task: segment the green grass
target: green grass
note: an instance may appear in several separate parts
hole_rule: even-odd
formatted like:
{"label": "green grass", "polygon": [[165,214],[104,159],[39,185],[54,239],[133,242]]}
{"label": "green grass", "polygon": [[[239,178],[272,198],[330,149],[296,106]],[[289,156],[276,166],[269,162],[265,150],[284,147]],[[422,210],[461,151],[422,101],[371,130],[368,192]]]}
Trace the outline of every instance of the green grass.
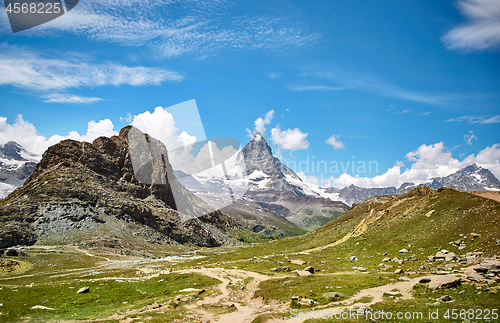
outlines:
{"label": "green grass", "polygon": [[[375,316],[375,313],[389,312],[393,315],[393,319],[391,320],[384,316],[385,319],[376,319],[377,322],[462,322],[498,322],[500,319],[466,319],[453,319],[444,317],[447,312],[451,315],[453,309],[461,310],[467,311],[472,310],[477,314],[482,310],[487,309],[498,309],[500,312],[500,293],[492,294],[490,290],[496,290],[496,288],[485,288],[478,290],[473,286],[469,284],[464,285],[451,289],[441,289],[432,291],[423,286],[417,285],[413,292],[414,299],[407,300],[395,299],[390,299],[378,304],[371,306],[372,312]],[[304,321],[307,323],[328,323],[339,322],[339,320],[324,319],[313,319]],[[445,294],[452,298],[453,302],[439,302],[435,305],[437,299]],[[411,313],[412,317],[406,319],[402,315],[400,319],[395,319],[398,312],[405,314],[407,312]],[[342,322],[361,322],[365,321],[365,316],[361,316],[359,320],[340,320]],[[438,312],[438,319],[429,319],[429,312],[434,313]],[[422,320],[415,319],[421,312]]]}
{"label": "green grass", "polygon": [[[386,252],[391,259],[397,257],[401,259],[411,257],[400,267],[405,271],[414,271],[431,255],[442,249],[447,249],[460,255],[472,251],[483,251],[487,257],[500,253],[500,246],[496,245],[496,240],[500,234],[500,203],[470,194],[451,189],[444,189],[431,195],[416,196],[409,198],[398,204],[403,197],[398,196],[377,198],[369,202],[358,205],[339,218],[317,229],[302,236],[286,238],[254,246],[248,246],[231,249],[224,253],[211,255],[210,262],[222,267],[233,266],[270,274],[270,269],[278,266],[280,261],[286,263],[288,259],[299,258],[311,265],[320,267],[328,272],[348,270],[354,265],[367,267],[368,270],[377,269]],[[368,226],[368,230],[360,236],[354,237],[339,245],[306,255],[296,255],[301,251],[330,244],[340,239],[355,228],[365,216],[369,215],[371,208],[375,212],[386,211],[380,220]],[[449,242],[461,239],[466,243],[466,248],[460,251]],[[481,237],[474,239],[463,239],[460,234],[467,235],[473,232],[481,233]],[[360,260],[354,264],[347,262],[347,258],[354,255]],[[409,253],[404,255],[397,252],[403,248],[409,249]],[[429,217],[424,216],[431,210],[436,211]],[[389,262],[396,269],[400,266]],[[197,265],[194,262],[186,265]]]}
{"label": "green grass", "polygon": [[[206,276],[195,274],[181,274],[173,273],[168,275],[162,275],[148,280],[138,281],[118,281],[112,280],[92,282],[86,279],[61,282],[47,283],[30,287],[26,286],[4,287],[0,290],[0,298],[3,303],[1,319],[7,321],[18,321],[28,316],[33,320],[37,321],[75,319],[93,319],[134,308],[145,306],[154,302],[162,303],[176,295],[177,291],[187,288],[199,288],[217,285],[220,281]],[[57,311],[35,310],[29,309],[35,305],[41,305],[57,309]],[[76,294],[77,289],[85,286],[90,286],[90,293]]]}
{"label": "green grass", "polygon": [[[171,271],[195,267],[211,267],[236,268],[258,272],[275,277],[260,284],[255,296],[262,296],[266,301],[273,300],[289,303],[292,296],[305,296],[316,301],[319,306],[332,302],[321,295],[327,292],[342,292],[345,300],[361,289],[397,282],[400,276],[392,273],[399,268],[407,272],[415,272],[427,257],[444,248],[461,255],[471,251],[483,251],[486,256],[500,255],[500,246],[495,245],[500,233],[500,203],[451,189],[444,189],[429,195],[406,197],[378,197],[356,206],[339,218],[307,234],[253,245],[197,249],[197,254],[208,257],[167,265]],[[205,276],[172,273],[148,280],[128,282],[105,280],[109,277],[140,278],[137,271],[143,266],[159,270],[163,264],[146,263],[104,270],[98,267],[100,260],[75,251],[65,250],[63,252],[27,252],[32,256],[23,259],[33,263],[32,269],[15,278],[11,275],[0,279],[0,301],[5,305],[0,308],[2,321],[21,321],[28,316],[34,321],[81,319],[93,319],[158,302],[165,302],[176,296],[176,291],[186,288],[217,285],[219,281]],[[400,300],[385,297],[384,302],[374,305],[371,309],[397,312],[407,310],[427,312],[427,308],[437,308],[440,312],[450,308],[485,309],[500,305],[499,294],[492,294],[484,289],[478,291],[469,284],[455,289],[432,292],[417,286],[413,300]],[[303,251],[333,243],[352,231],[372,210],[373,214],[384,213],[378,221],[368,225],[367,231],[340,244],[318,251],[303,253]],[[153,322],[172,321],[185,315],[182,305],[175,303],[166,313],[143,313],[133,319]],[[301,270],[308,266],[322,270],[308,277],[299,277],[293,272],[276,273],[270,269],[286,265],[292,270]],[[388,262],[394,268],[384,269],[379,265],[384,257],[404,259],[404,264]],[[456,302],[429,306],[442,294],[449,294]],[[57,311],[29,310],[34,304],[57,308]],[[462,239],[467,247],[461,251],[448,242]],[[248,283],[249,279],[228,287],[236,292]],[[76,295],[76,290],[83,286],[90,286],[91,293]],[[356,273],[349,269],[354,266],[367,267],[367,273]],[[263,322],[275,314],[257,317],[253,322]],[[223,312],[235,310],[230,308],[211,308],[206,310]],[[444,265],[443,261],[431,263],[435,271]],[[295,259],[303,260],[306,265],[295,265],[288,261]],[[477,238],[462,237],[473,232],[482,234]],[[357,256],[358,262],[348,262],[349,256]],[[331,322],[339,320],[311,320],[307,322]],[[398,252],[403,248],[410,250],[406,255]],[[369,302],[371,299],[363,299],[357,303]],[[295,303],[296,308],[306,311],[308,307],[301,308]],[[360,322],[357,320],[341,320],[345,322]],[[432,216],[426,216],[433,209]]]}
{"label": "green grass", "polygon": [[[391,275],[379,276],[372,274],[353,273],[351,274],[327,275],[312,275],[305,277],[294,277],[268,280],[260,283],[258,292],[257,290],[254,296],[261,296],[265,299],[275,299],[286,302],[290,301],[292,296],[304,296],[315,301],[318,305],[322,305],[330,303],[335,300],[323,297],[323,294],[329,292],[341,292],[344,296],[343,301],[362,289],[375,287],[388,284],[397,280],[396,275]],[[301,307],[296,303],[294,307]]]}

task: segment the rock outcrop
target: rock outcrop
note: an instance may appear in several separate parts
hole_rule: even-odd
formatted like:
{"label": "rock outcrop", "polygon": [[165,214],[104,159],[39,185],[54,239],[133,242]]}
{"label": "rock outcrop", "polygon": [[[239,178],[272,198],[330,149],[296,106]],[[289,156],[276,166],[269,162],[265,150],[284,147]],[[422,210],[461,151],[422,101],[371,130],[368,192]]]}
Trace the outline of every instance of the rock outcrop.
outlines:
{"label": "rock outcrop", "polygon": [[[204,202],[192,194],[175,180],[167,155],[161,163],[150,163],[148,167],[141,168],[141,177],[148,176],[166,178],[164,182],[151,181],[152,184],[145,184],[138,181],[133,168],[130,150],[129,131],[139,131],[131,126],[122,129],[119,135],[110,138],[100,137],[92,143],[65,140],[47,149],[35,170],[23,185],[6,198],[0,201],[0,248],[23,244],[28,245],[35,243],[52,244],[65,244],[83,242],[98,234],[105,234],[137,244],[151,244],[190,243],[201,246],[218,246],[232,240],[226,233],[238,227],[235,221],[217,211],[183,221],[186,215],[178,212],[172,188],[175,184],[176,193],[184,196],[182,201],[184,210],[205,208]],[[162,143],[146,135],[147,141],[164,149]]]}

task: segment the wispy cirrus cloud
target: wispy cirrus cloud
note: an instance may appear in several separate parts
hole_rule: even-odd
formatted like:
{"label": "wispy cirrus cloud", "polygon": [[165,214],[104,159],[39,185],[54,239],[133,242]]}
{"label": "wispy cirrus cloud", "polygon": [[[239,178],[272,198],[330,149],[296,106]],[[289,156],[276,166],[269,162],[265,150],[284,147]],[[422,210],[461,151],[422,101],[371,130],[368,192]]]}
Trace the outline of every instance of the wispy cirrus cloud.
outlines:
{"label": "wispy cirrus cloud", "polygon": [[405,109],[400,111],[394,112],[394,115],[401,114],[405,114],[411,111],[411,109],[409,108]]}
{"label": "wispy cirrus cloud", "polygon": [[448,49],[453,50],[477,51],[500,46],[500,2],[496,0],[462,0],[457,3],[458,8],[463,15],[467,18],[466,22],[452,29],[441,38]]}
{"label": "wispy cirrus cloud", "polygon": [[[33,37],[52,37],[67,34],[77,35],[98,41],[112,42],[127,46],[147,46],[155,57],[166,58],[189,54],[200,56],[230,50],[279,51],[304,46],[317,40],[321,36],[316,33],[310,33],[297,21],[283,17],[264,15],[251,15],[235,16],[229,11],[234,4],[229,1],[188,0],[154,1],[150,0],[138,1],[127,0],[118,2],[112,1],[82,1],[69,13],[45,24],[18,34]],[[11,32],[7,22],[3,21],[0,25],[4,33]]]}
{"label": "wispy cirrus cloud", "polygon": [[465,121],[473,124],[477,123],[482,124],[489,124],[500,123],[500,115],[496,115],[492,116],[490,115],[476,116],[468,115],[470,116],[463,116],[455,118],[451,118],[445,121],[450,122],[461,122]]}
{"label": "wispy cirrus cloud", "polygon": [[281,77],[281,73],[277,72],[273,72],[265,74],[271,79],[279,79]]}
{"label": "wispy cirrus cloud", "polygon": [[[430,105],[444,107],[448,107],[458,101],[473,100],[496,97],[497,96],[485,93],[464,93],[431,92],[421,91],[405,88],[386,80],[382,76],[366,74],[357,75],[353,76],[352,73],[343,71],[329,71],[328,68],[323,68],[323,71],[311,71],[298,73],[295,75],[297,79],[295,84],[290,84],[286,87],[292,91],[298,92],[315,91],[332,91],[355,90],[367,92],[386,97]],[[406,113],[410,111],[402,112],[398,113]],[[394,109],[390,108],[387,111]]]}
{"label": "wispy cirrus cloud", "polygon": [[311,91],[340,91],[344,90],[349,89],[349,87],[343,86],[338,86],[318,85],[292,85],[294,86],[289,86],[289,89],[296,92]]}
{"label": "wispy cirrus cloud", "polygon": [[81,96],[64,93],[54,93],[43,96],[44,102],[49,103],[54,103],[77,104],[82,104],[93,103],[98,102],[103,100],[102,98],[94,97],[83,97]]}
{"label": "wispy cirrus cloud", "polygon": [[183,81],[183,76],[177,72],[164,69],[138,66],[132,67],[114,63],[102,64],[92,64],[77,58],[65,59],[51,57],[47,55],[28,51],[24,48],[16,46],[0,45],[3,53],[0,53],[0,86],[10,85],[21,89],[33,91],[40,96],[47,102],[72,103],[90,103],[103,100],[95,97],[83,97],[65,93],[66,90],[84,87],[93,87],[109,85],[119,86],[124,85],[138,86],[143,85],[158,85],[166,81]]}

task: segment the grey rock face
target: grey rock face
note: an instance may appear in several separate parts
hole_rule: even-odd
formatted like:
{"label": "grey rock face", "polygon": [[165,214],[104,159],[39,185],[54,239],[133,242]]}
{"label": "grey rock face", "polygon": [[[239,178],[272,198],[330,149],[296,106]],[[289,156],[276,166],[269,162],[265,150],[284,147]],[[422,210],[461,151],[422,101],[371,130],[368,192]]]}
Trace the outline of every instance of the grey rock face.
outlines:
{"label": "grey rock face", "polygon": [[438,289],[450,288],[455,287],[461,284],[461,279],[458,277],[454,275],[443,275],[438,279],[440,280],[432,280],[428,283],[428,287],[433,290]]}
{"label": "grey rock face", "polygon": [[487,188],[495,188],[500,189],[500,183],[496,177],[487,169],[482,168],[476,164],[473,164],[462,169],[453,174],[445,177],[433,178],[431,183],[426,186],[435,189],[442,187],[449,187],[467,191],[483,191]]}
{"label": "grey rock face", "polygon": [[[65,140],[49,148],[43,155],[35,170],[20,189],[0,202],[0,221],[6,224],[0,231],[0,244],[5,247],[22,244],[28,245],[37,242],[63,244],[79,242],[101,233],[105,233],[135,243],[191,243],[202,246],[218,246],[231,240],[224,232],[238,227],[235,221],[217,211],[198,218],[182,221],[173,197],[170,178],[166,183],[146,185],[138,182],[135,176],[129,152],[128,132],[132,127],[125,127],[120,131],[120,135],[111,138],[101,137],[90,143]],[[204,202],[192,194],[177,182],[178,192],[185,195],[184,203],[193,208],[204,208]],[[167,180],[172,173],[168,159],[161,165],[151,165],[150,174],[155,177],[162,172]],[[150,137],[152,143],[163,144]]]}
{"label": "grey rock face", "polygon": [[272,155],[272,150],[265,138],[257,132],[253,138],[238,155],[239,160],[244,160],[249,183],[248,190],[243,197],[279,214],[296,225],[307,230],[312,230],[340,216],[348,210],[348,206],[339,201],[333,201],[322,198],[319,194],[311,190],[309,186],[305,183],[288,167],[277,158]]}
{"label": "grey rock face", "polygon": [[339,194],[340,198],[345,201],[349,205],[362,203],[367,199],[375,196],[388,195],[392,195],[396,194],[396,190],[394,187],[376,188],[364,188],[353,185],[340,189]]}
{"label": "grey rock face", "polygon": [[481,282],[486,278],[482,275],[478,273],[474,272],[473,272],[469,274],[467,278],[472,281]]}

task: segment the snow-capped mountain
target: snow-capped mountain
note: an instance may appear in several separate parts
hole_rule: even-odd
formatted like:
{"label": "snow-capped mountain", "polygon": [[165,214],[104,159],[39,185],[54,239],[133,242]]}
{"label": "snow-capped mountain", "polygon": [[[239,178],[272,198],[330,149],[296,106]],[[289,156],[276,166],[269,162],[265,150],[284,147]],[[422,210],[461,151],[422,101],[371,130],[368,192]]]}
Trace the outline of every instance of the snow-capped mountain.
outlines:
{"label": "snow-capped mountain", "polygon": [[431,182],[424,184],[435,189],[441,187],[449,187],[467,191],[500,191],[500,181],[487,169],[481,167],[476,164],[472,164],[446,177],[439,177],[431,179]]}
{"label": "snow-capped mountain", "polygon": [[225,184],[235,189],[239,187],[245,187],[246,191],[241,200],[259,205],[263,208],[279,215],[303,229],[310,230],[320,226],[334,219],[347,211],[348,207],[339,198],[337,193],[328,193],[323,188],[303,182],[300,177],[273,155],[272,150],[265,138],[260,133],[255,133],[252,139],[238,154],[236,160],[239,167],[244,168],[246,176],[227,180],[217,179],[209,179],[194,175],[192,180],[183,183],[187,188],[195,190],[204,190],[207,197],[223,191],[219,187]]}
{"label": "snow-capped mountain", "polygon": [[377,188],[364,188],[353,185],[341,189],[331,188],[327,188],[325,192],[338,192],[339,198],[344,202],[349,205],[356,203],[361,203],[367,199],[374,196],[386,195],[403,194],[420,185],[424,185],[434,189],[442,187],[448,187],[466,191],[500,191],[500,181],[487,169],[483,168],[476,164],[472,164],[446,177],[437,177],[421,184],[409,183],[404,183],[398,188],[393,187]]}
{"label": "snow-capped mountain", "polygon": [[0,198],[4,198],[18,187],[22,185],[24,182],[34,170],[37,163],[41,156],[28,152],[20,145],[15,142],[11,141],[3,145],[0,145]]}

